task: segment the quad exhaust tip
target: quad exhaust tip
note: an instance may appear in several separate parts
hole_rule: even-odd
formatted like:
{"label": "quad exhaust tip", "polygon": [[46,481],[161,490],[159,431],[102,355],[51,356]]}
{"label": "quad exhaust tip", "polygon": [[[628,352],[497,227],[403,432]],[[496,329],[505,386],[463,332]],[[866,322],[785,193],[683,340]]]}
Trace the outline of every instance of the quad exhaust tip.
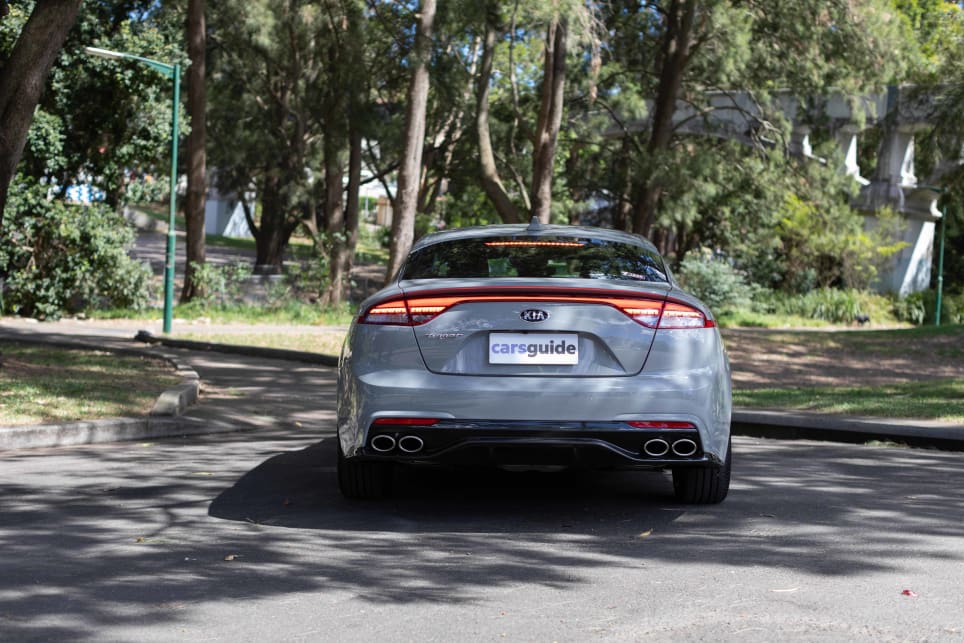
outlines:
{"label": "quad exhaust tip", "polygon": [[646,454],[652,457],[660,457],[665,455],[669,452],[670,448],[669,444],[664,440],[659,438],[655,438],[647,441],[644,445],[643,449]]}
{"label": "quad exhaust tip", "polygon": [[671,446],[666,440],[659,438],[653,438],[644,443],[643,450],[646,455],[653,457],[663,457],[670,453],[680,457],[686,457],[693,456],[698,450],[698,446],[696,442],[690,439],[684,438],[675,440]]}
{"label": "quad exhaust tip", "polygon": [[381,434],[383,435],[378,435],[372,438],[371,445],[374,450],[381,453],[386,453],[394,449],[396,445],[396,441],[392,436]]}
{"label": "quad exhaust tip", "polygon": [[696,443],[692,440],[683,438],[685,439],[679,439],[673,442],[672,446],[672,450],[675,455],[683,457],[693,456],[696,453],[698,448]]}
{"label": "quad exhaust tip", "polygon": [[424,443],[420,437],[413,435],[406,435],[398,439],[398,446],[400,450],[406,453],[416,453],[422,450]]}

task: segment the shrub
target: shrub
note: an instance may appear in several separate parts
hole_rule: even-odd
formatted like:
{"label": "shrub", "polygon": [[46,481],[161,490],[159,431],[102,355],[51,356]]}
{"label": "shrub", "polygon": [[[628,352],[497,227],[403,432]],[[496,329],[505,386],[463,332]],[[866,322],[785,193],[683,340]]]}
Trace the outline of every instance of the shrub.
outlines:
{"label": "shrub", "polygon": [[[964,293],[958,294],[953,294],[942,292],[941,321],[942,324],[957,324],[964,323]],[[934,324],[936,316],[936,290],[929,290],[917,294],[920,296],[924,312],[922,323],[926,325],[930,325]]]}
{"label": "shrub", "polygon": [[140,309],[146,305],[150,297],[149,287],[151,276],[149,268],[131,259],[126,251],[134,242],[134,231],[118,214],[105,205],[73,206],[46,198],[46,186],[20,184],[11,193],[0,231],[0,275],[3,279],[3,309],[7,312],[40,318],[57,318],[64,312],[77,312],[87,307],[107,306]]}
{"label": "shrub", "polygon": [[221,306],[238,303],[243,299],[245,288],[245,283],[250,277],[252,273],[251,265],[241,262],[229,265],[221,266],[210,263],[193,263],[193,281],[201,294],[200,303],[204,306]]}
{"label": "shrub", "polygon": [[860,316],[868,316],[873,322],[893,321],[894,316],[892,300],[885,296],[867,291],[820,288],[801,295],[789,296],[777,296],[774,305],[776,314],[792,315],[825,321],[830,323],[847,324],[851,323]]}
{"label": "shrub", "polygon": [[746,283],[742,274],[726,262],[712,257],[707,250],[697,256],[689,255],[681,263],[678,273],[679,281],[688,291],[699,298],[713,310],[717,312],[750,307],[754,288]]}
{"label": "shrub", "polygon": [[910,294],[904,297],[895,297],[892,304],[893,313],[897,320],[917,325],[921,324],[925,321],[926,311],[924,297],[924,293],[919,292]]}

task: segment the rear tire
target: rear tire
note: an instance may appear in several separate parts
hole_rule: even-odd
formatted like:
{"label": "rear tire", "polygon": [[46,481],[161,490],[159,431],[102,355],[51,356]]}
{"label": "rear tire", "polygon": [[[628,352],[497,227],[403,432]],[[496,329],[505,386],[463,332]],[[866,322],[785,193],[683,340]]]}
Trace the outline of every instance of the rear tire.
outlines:
{"label": "rear tire", "polygon": [[717,504],[723,501],[727,496],[729,487],[732,461],[732,445],[728,442],[727,456],[723,465],[717,468],[679,468],[673,469],[674,492],[679,501],[689,504]]}
{"label": "rear tire", "polygon": [[345,498],[354,499],[374,499],[383,498],[390,495],[393,472],[392,463],[382,462],[361,461],[346,458],[342,452],[340,443],[337,448],[338,452],[337,469],[338,482],[340,491]]}

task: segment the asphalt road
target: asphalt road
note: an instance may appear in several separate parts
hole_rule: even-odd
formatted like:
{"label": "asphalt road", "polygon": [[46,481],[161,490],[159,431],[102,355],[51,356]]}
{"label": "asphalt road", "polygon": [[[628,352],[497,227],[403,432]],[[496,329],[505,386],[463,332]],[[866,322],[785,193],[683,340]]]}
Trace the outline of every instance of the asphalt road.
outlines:
{"label": "asphalt road", "polygon": [[[348,502],[337,493],[334,471],[333,371],[282,362],[235,363],[223,354],[193,360],[208,386],[205,403],[192,413],[197,422],[227,422],[254,430],[195,438],[5,453],[0,468],[0,640],[213,640],[218,641],[467,640],[581,641],[586,640],[964,640],[964,462],[956,452],[735,438],[734,481],[730,497],[720,506],[693,508],[675,504],[669,478],[661,474],[462,474],[408,471],[400,476],[398,496],[382,502]],[[252,367],[244,379],[237,376],[239,365]]]}

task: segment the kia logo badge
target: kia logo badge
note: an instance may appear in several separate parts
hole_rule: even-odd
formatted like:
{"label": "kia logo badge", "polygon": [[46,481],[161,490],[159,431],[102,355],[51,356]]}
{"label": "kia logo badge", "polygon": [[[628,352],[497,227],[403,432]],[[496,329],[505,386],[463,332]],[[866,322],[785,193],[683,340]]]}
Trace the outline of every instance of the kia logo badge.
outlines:
{"label": "kia logo badge", "polygon": [[549,319],[549,313],[545,311],[536,309],[529,309],[521,312],[520,315],[523,320],[529,322],[541,322]]}

